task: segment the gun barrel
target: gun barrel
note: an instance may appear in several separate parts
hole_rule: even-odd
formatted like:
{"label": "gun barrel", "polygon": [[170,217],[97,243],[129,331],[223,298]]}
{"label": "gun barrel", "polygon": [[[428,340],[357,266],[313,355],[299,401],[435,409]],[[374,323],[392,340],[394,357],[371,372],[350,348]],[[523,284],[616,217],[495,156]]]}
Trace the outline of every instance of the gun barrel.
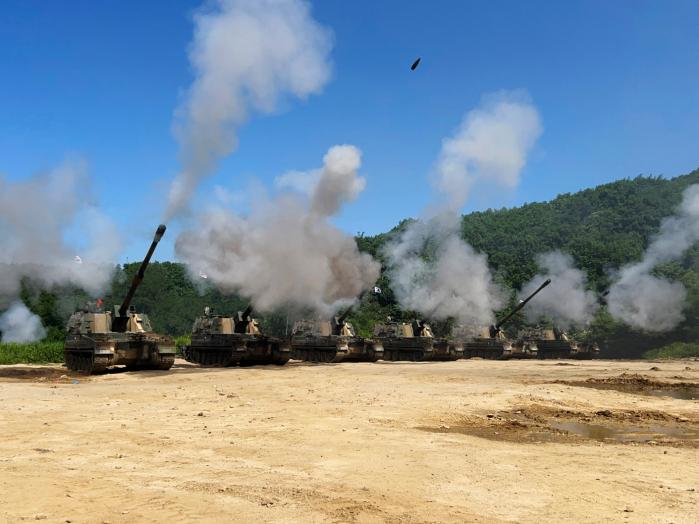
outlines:
{"label": "gun barrel", "polygon": [[150,262],[152,256],[157,245],[166,231],[166,225],[160,224],[157,229],[153,240],[145,257],[132,281],[130,288],[119,309],[119,316],[122,317],[126,316],[128,309],[136,290],[142,281],[146,270]]}
{"label": "gun barrel", "polygon": [[551,279],[547,279],[546,281],[541,284],[538,288],[525,299],[518,304],[508,315],[495,325],[495,329],[498,330],[511,318],[519,311],[536,295],[545,287],[551,283]]}

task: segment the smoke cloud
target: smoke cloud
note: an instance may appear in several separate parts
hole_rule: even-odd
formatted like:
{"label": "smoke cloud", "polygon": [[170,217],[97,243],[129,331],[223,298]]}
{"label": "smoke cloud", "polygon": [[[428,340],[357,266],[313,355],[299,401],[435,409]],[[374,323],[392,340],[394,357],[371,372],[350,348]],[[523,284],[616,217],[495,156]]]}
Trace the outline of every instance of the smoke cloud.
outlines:
{"label": "smoke cloud", "polygon": [[537,110],[521,92],[501,92],[484,97],[481,106],[467,113],[455,135],[443,141],[433,182],[438,192],[442,195],[449,210],[459,212],[465,203],[474,184],[478,182],[487,182],[506,189],[514,189],[519,183],[520,174],[526,163],[528,154],[542,133],[541,119]]}
{"label": "smoke cloud", "polygon": [[587,277],[585,273],[575,267],[572,257],[559,251],[555,251],[538,255],[537,262],[542,271],[524,286],[520,294],[520,298],[524,299],[536,290],[545,279],[550,278],[552,282],[523,309],[529,322],[537,322],[543,317],[550,318],[558,327],[567,328],[582,326],[590,322],[598,306],[597,300],[594,292],[587,290]]}
{"label": "smoke cloud", "polygon": [[0,316],[0,331],[2,336],[0,341],[4,343],[24,343],[37,341],[45,337],[46,333],[39,317],[31,312],[21,301],[16,301],[11,304],[11,307]]}
{"label": "smoke cloud", "polygon": [[663,220],[658,234],[653,238],[640,262],[623,267],[616,276],[608,297],[609,312],[615,317],[638,329],[662,332],[673,328],[684,319],[683,310],[687,294],[683,284],[652,275],[652,271],[657,265],[678,259],[694,244],[699,240],[699,183],[685,189],[681,203],[675,214]]}
{"label": "smoke cloud", "polygon": [[[66,163],[55,170],[17,182],[11,182],[0,176],[0,277],[0,300],[19,296],[22,278],[27,278],[40,287],[47,288],[62,284],[73,284],[95,294],[104,288],[111,276],[120,246],[119,237],[112,223],[92,205],[86,166],[84,162]],[[64,238],[68,230],[86,243],[80,247],[80,255],[76,257],[76,248],[68,245]]]}
{"label": "smoke cloud", "polygon": [[215,169],[218,161],[236,149],[238,129],[252,112],[271,113],[289,95],[302,99],[321,90],[330,78],[331,68],[328,56],[332,46],[332,33],[312,18],[309,4],[302,0],[216,0],[210,9],[199,11],[194,18],[195,28],[189,58],[196,77],[186,99],[176,113],[175,132],[180,144],[182,168],[171,186],[166,214],[167,220],[185,211],[192,195],[201,180]]}
{"label": "smoke cloud", "polygon": [[241,217],[223,209],[212,210],[199,217],[197,227],[182,233],[176,241],[175,250],[177,256],[186,263],[193,278],[202,273],[224,292],[236,292],[250,298],[258,310],[267,311],[286,306],[309,308],[320,314],[329,314],[341,307],[352,303],[361,292],[373,286],[379,275],[380,266],[371,256],[359,252],[354,239],[330,224],[328,219],[339,211],[341,206],[357,197],[366,182],[357,174],[361,163],[361,152],[353,145],[332,146],[324,158],[324,164],[310,195],[286,193],[274,199],[255,202],[250,217]]}
{"label": "smoke cloud", "polygon": [[389,271],[392,289],[403,308],[419,312],[429,318],[442,319],[453,317],[463,324],[480,326],[493,323],[495,311],[504,305],[504,292],[493,281],[486,255],[477,252],[459,237],[459,216],[452,214],[447,214],[412,223],[396,241],[387,245],[385,252],[389,261]]}
{"label": "smoke cloud", "polygon": [[401,306],[435,319],[455,318],[465,325],[485,325],[493,323],[495,310],[503,307],[505,292],[494,283],[485,255],[477,252],[461,238],[461,211],[474,183],[483,182],[506,188],[512,188],[517,185],[528,154],[542,131],[538,110],[520,93],[504,92],[484,97],[482,105],[468,113],[454,136],[444,140],[433,174],[433,183],[439,197],[429,206],[426,218],[412,223],[385,249],[392,285]]}

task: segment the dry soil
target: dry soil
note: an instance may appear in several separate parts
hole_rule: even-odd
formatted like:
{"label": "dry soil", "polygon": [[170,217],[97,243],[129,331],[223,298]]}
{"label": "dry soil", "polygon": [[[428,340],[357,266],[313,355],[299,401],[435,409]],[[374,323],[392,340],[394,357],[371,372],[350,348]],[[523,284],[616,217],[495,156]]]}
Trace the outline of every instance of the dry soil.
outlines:
{"label": "dry soil", "polygon": [[179,361],[170,372],[116,372],[94,377],[72,376],[59,366],[0,366],[0,521],[44,520],[48,522],[407,522],[698,522],[699,510],[699,402],[692,397],[699,380],[699,362],[521,361],[464,360],[446,363],[306,364],[293,362],[283,367],[200,369]]}

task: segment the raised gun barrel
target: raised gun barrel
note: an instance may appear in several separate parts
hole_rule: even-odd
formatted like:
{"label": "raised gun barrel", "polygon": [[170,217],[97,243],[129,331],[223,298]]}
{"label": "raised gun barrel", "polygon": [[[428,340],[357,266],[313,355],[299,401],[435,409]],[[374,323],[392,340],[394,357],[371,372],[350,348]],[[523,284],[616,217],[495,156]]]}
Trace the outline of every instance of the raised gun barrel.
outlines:
{"label": "raised gun barrel", "polygon": [[551,283],[551,279],[548,279],[542,284],[532,293],[525,299],[520,302],[516,307],[499,322],[495,325],[491,327],[491,336],[493,337],[500,331],[502,326],[519,311],[536,295],[545,287]]}
{"label": "raised gun barrel", "polygon": [[149,264],[150,260],[157,245],[166,231],[166,225],[160,224],[157,229],[154,238],[146,255],[133,279],[129,290],[118,311],[120,317],[125,317],[136,290],[144,278],[145,271]]}

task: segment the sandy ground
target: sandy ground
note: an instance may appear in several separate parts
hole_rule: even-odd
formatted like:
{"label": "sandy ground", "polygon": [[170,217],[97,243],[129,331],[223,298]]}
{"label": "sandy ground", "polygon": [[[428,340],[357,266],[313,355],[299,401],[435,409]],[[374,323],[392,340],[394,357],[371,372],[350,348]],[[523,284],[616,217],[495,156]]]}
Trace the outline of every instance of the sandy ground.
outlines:
{"label": "sandy ground", "polygon": [[[666,383],[684,382],[687,388],[699,382],[699,361],[664,362],[556,361],[508,362],[465,360],[447,363],[306,364],[293,362],[284,367],[198,369],[180,361],[170,372],[123,372],[94,377],[66,377],[61,367],[0,366],[0,521],[44,520],[48,522],[513,522],[697,522],[699,518],[699,401],[568,384],[631,374]],[[582,437],[568,429],[594,428]]]}

